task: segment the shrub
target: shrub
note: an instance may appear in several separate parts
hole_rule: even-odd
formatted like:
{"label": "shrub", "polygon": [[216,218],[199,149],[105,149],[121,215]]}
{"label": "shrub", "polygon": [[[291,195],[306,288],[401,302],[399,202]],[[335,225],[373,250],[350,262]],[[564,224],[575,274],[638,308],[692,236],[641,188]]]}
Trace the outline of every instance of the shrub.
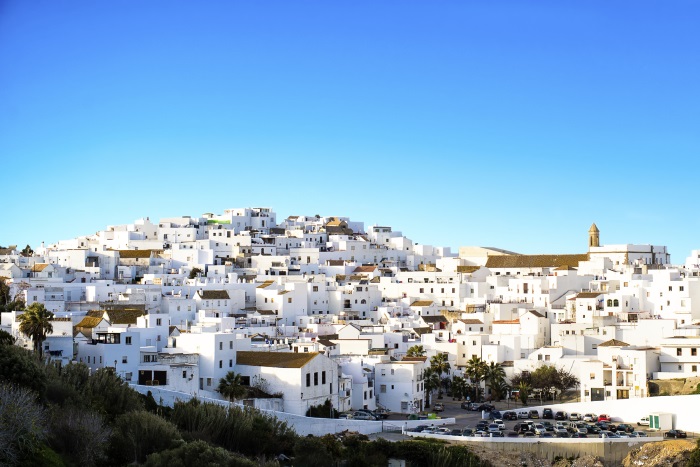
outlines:
{"label": "shrub", "polygon": [[149,455],[145,465],[148,467],[178,467],[201,466],[244,467],[257,467],[259,464],[239,455],[231,453],[222,448],[213,446],[201,440],[197,440],[189,443],[182,443],[180,446]]}
{"label": "shrub", "polygon": [[38,403],[36,394],[26,388],[5,384],[1,384],[0,389],[0,465],[16,465],[24,458],[30,458],[42,449],[46,434],[46,414],[42,406]]}
{"label": "shrub", "polygon": [[171,423],[156,415],[145,411],[132,411],[119,416],[115,421],[109,449],[110,458],[122,465],[133,462],[143,463],[148,455],[157,452],[176,447],[180,442],[182,438],[176,427]]}

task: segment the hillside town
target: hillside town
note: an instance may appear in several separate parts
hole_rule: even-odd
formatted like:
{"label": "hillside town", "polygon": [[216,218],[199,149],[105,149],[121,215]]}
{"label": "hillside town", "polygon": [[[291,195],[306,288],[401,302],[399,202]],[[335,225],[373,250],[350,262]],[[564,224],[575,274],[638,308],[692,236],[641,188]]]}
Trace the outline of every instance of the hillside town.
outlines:
{"label": "hillside town", "polygon": [[[649,397],[649,381],[698,376],[700,333],[700,250],[693,251],[683,264],[673,265],[665,245],[601,244],[602,235],[595,223],[581,233],[581,248],[568,254],[527,255],[492,247],[465,246],[454,252],[449,248],[418,244],[389,226],[370,225],[339,216],[290,216],[280,222],[272,208],[235,208],[219,214],[165,218],[155,222],[143,217],[132,224],[110,226],[93,234],[24,250],[13,245],[0,250],[0,277],[6,288],[7,303],[22,303],[23,307],[5,307],[0,328],[14,336],[17,345],[38,351],[59,366],[81,361],[93,371],[107,367],[135,387],[158,387],[176,394],[221,400],[220,381],[233,372],[244,386],[258,389],[259,396],[244,400],[245,405],[303,416],[312,408],[326,403],[339,412],[380,409],[407,415],[424,412],[436,387],[425,381],[434,356],[447,363],[438,376],[449,381],[459,378],[475,387],[487,401],[500,389],[469,372],[475,361],[502,369],[505,382],[547,365],[575,376],[579,401],[603,401]],[[20,331],[22,317],[39,303],[50,313],[51,332],[41,340]],[[514,397],[510,391],[498,397]]]}

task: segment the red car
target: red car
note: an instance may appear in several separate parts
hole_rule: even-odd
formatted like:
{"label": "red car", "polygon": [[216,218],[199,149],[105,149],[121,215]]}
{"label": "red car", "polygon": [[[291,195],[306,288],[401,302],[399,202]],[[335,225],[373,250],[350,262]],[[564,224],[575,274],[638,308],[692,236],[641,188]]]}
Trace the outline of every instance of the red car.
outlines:
{"label": "red car", "polygon": [[611,420],[610,416],[606,414],[600,414],[599,416],[598,414],[598,419],[597,419],[599,422],[604,421],[610,422]]}

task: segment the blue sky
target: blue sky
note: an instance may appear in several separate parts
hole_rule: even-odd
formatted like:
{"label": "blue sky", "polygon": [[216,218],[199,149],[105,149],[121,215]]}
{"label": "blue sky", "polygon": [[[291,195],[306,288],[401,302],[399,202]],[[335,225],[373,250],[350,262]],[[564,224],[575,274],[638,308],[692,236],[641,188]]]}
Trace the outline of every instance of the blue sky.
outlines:
{"label": "blue sky", "polygon": [[280,218],[297,214],[345,215],[368,224],[388,224],[418,242],[444,246],[489,245],[531,254],[585,252],[589,225],[596,221],[603,242],[668,244],[674,262],[682,262],[692,249],[700,247],[698,205],[700,130],[700,3],[692,1],[461,1],[457,2],[361,1],[176,2],[0,1],[0,160],[4,211],[0,227],[0,244],[36,245],[96,232],[110,224],[129,223],[140,217],[196,216],[232,207],[271,206]]}

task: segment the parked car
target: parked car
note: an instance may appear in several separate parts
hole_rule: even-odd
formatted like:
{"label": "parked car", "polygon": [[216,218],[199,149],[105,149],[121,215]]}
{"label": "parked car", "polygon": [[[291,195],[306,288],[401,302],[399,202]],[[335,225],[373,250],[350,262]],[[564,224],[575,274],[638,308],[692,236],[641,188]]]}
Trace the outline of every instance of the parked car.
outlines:
{"label": "parked car", "polygon": [[638,437],[636,438],[646,437],[648,436],[646,432],[635,431],[631,433],[630,432],[630,437]]}
{"label": "parked car", "polygon": [[376,410],[372,413],[379,419],[387,419],[389,415],[390,412],[386,409],[383,409],[381,408]]}
{"label": "parked car", "polygon": [[502,419],[502,415],[500,411],[496,410],[493,410],[488,413],[488,415],[489,419],[493,420],[498,419]]}
{"label": "parked car", "polygon": [[555,427],[554,430],[555,435],[558,437],[569,437],[569,433],[568,432],[565,428],[561,427]]}
{"label": "parked car", "polygon": [[585,428],[587,429],[587,433],[591,434],[595,434],[595,435],[599,434],[601,430],[597,426],[593,425],[589,425]]}
{"label": "parked car", "polygon": [[435,403],[433,407],[433,411],[436,412],[440,412],[444,411],[444,404],[442,403]]}
{"label": "parked car", "polygon": [[588,422],[594,423],[599,420],[598,419],[597,415],[590,413],[585,413],[583,417],[583,421]]}
{"label": "parked car", "polygon": [[557,411],[555,415],[555,420],[566,420],[568,419],[568,415],[567,412],[563,411]]}
{"label": "parked car", "polygon": [[600,437],[598,438],[618,438],[620,437],[616,434],[612,432],[608,431],[601,431],[598,436]]}
{"label": "parked car", "polygon": [[541,434],[538,436],[541,438],[552,438],[554,437],[552,433],[548,432],[545,432]]}
{"label": "parked car", "polygon": [[518,414],[518,418],[521,419],[525,419],[529,418],[529,414],[528,411],[519,411]]}
{"label": "parked car", "polygon": [[410,431],[414,432],[419,433],[428,428],[429,428],[429,425],[419,425],[417,426]]}
{"label": "parked car", "polygon": [[523,437],[535,437],[535,436],[534,432],[528,431],[527,431],[523,433]]}
{"label": "parked car", "polygon": [[518,417],[516,412],[512,411],[507,411],[503,413],[503,420],[517,420]]}
{"label": "parked car", "polygon": [[488,425],[488,430],[489,432],[500,431],[499,425],[495,423],[492,423]]}
{"label": "parked car", "polygon": [[577,421],[581,420],[582,417],[581,416],[578,412],[573,412],[569,414],[569,420],[572,421]]}
{"label": "parked car", "polygon": [[460,404],[460,406],[462,409],[469,410],[471,409],[471,403],[466,401]]}
{"label": "parked car", "polygon": [[638,426],[649,426],[649,416],[645,416],[641,418],[640,419],[637,423]]}
{"label": "parked car", "polygon": [[377,419],[372,413],[368,412],[361,411],[357,411],[353,413],[353,417],[352,418],[356,420],[377,420]]}
{"label": "parked car", "polygon": [[536,435],[540,436],[547,431],[543,424],[538,423],[536,424],[534,424],[534,431]]}
{"label": "parked car", "polygon": [[616,432],[621,432],[630,433],[634,431],[634,429],[631,425],[623,423],[617,426],[617,428]]}
{"label": "parked car", "polygon": [[542,419],[553,419],[554,415],[552,409],[550,408],[544,408],[542,411]]}
{"label": "parked car", "polygon": [[582,433],[578,432],[576,432],[571,434],[571,438],[586,438],[588,437],[587,434]]}
{"label": "parked car", "polygon": [[462,436],[473,436],[476,430],[475,430],[471,428],[467,427],[462,430]]}
{"label": "parked car", "polygon": [[664,434],[664,438],[687,438],[687,434],[685,431],[672,429],[665,433]]}
{"label": "parked car", "polygon": [[504,433],[500,431],[489,431],[489,437],[505,437]]}
{"label": "parked car", "polygon": [[495,419],[494,422],[494,424],[498,425],[499,429],[504,430],[505,430],[506,427],[504,421],[501,419]]}
{"label": "parked car", "polygon": [[601,414],[599,415],[598,416],[598,421],[601,422],[605,421],[610,422],[611,420],[610,416],[606,414]]}
{"label": "parked car", "polygon": [[539,419],[539,413],[537,410],[533,409],[529,411],[529,418],[535,419]]}
{"label": "parked car", "polygon": [[550,432],[554,431],[554,427],[552,423],[548,421],[543,421],[542,424],[545,427],[546,431]]}
{"label": "parked car", "polygon": [[352,419],[353,417],[352,413],[342,413],[338,415],[339,420],[340,419]]}

